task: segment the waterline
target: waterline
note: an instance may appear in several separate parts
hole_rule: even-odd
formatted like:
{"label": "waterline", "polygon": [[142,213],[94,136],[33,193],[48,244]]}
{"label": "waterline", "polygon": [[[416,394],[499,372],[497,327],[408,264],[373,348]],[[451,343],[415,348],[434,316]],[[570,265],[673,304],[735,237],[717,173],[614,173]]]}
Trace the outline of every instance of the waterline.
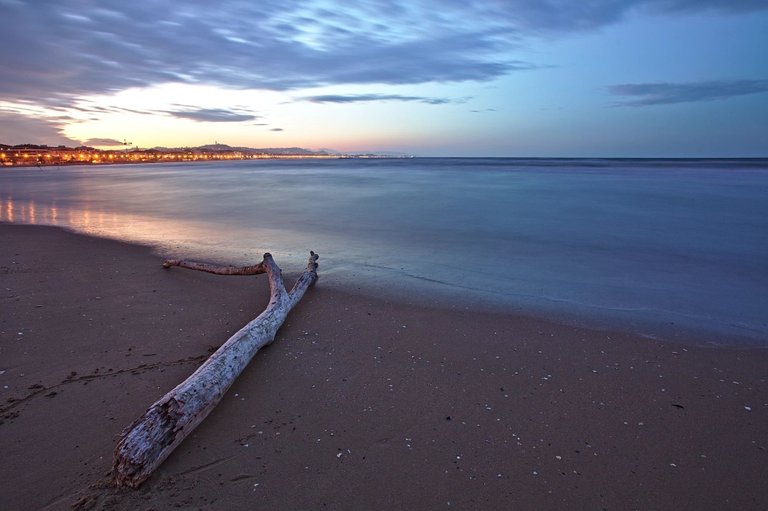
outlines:
{"label": "waterline", "polygon": [[107,168],[69,167],[47,171],[17,170],[0,172],[0,221],[62,225],[86,233],[151,244],[164,254],[196,257],[238,264],[252,263],[268,250],[284,261],[302,260],[311,248],[321,254],[321,285],[336,286],[427,303],[519,310],[602,326],[629,325],[638,332],[653,335],[673,331],[747,337],[768,345],[768,273],[763,262],[768,258],[768,163],[762,160],[670,161],[453,159],[304,162],[243,162],[191,165],[116,166]]}

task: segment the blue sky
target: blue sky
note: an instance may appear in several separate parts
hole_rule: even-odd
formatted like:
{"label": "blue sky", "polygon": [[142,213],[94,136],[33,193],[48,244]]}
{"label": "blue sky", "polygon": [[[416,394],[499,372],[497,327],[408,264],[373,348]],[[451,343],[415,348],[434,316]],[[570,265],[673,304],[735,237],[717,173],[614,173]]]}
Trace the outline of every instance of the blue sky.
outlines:
{"label": "blue sky", "polygon": [[139,147],[200,145],[216,141],[234,146],[330,148],[342,151],[398,151],[424,156],[520,156],[713,157],[768,156],[768,0],[541,0],[435,1],[375,0],[356,2],[270,0],[172,1],[154,0],[0,0],[2,75],[0,79],[0,143],[86,144],[106,148],[127,140]]}

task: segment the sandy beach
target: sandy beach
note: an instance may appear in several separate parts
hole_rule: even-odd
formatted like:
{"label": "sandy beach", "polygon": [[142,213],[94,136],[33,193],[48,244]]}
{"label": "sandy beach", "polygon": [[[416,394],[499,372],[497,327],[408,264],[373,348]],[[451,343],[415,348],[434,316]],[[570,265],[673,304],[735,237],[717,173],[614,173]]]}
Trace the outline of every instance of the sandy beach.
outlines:
{"label": "sandy beach", "polygon": [[[117,490],[107,484],[116,437],[155,400],[183,380],[229,336],[264,309],[268,296],[266,277],[226,277],[161,266],[162,257],[146,247],[93,238],[50,227],[0,224],[0,509],[173,509],[237,510],[358,509],[632,509],[763,510],[768,501],[768,349],[701,346],[693,339],[664,342],[620,333],[574,328],[534,318],[457,309],[433,309],[325,289],[321,278],[290,315],[273,345],[259,352],[216,409],[139,490]],[[277,260],[288,280],[299,274],[306,260]]]}

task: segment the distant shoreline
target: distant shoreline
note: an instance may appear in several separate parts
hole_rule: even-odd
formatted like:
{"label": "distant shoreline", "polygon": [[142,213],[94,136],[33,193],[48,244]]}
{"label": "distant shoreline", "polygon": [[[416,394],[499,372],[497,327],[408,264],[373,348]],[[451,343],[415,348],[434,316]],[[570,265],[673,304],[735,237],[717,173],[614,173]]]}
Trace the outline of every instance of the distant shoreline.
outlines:
{"label": "distant shoreline", "polygon": [[315,151],[297,147],[263,148],[235,147],[219,143],[195,147],[157,147],[141,149],[137,147],[130,147],[133,143],[125,142],[119,150],[103,150],[88,146],[67,147],[62,145],[54,146],[31,144],[22,144],[14,145],[0,144],[0,167],[36,167],[49,166],[159,163],[180,162],[189,163],[211,161],[241,160],[308,159],[340,159],[399,158],[412,157],[411,155],[370,152],[358,152],[348,153],[325,149]]}
{"label": "distant shoreline", "polygon": [[645,167],[653,163],[664,163],[670,166],[686,167],[693,165],[701,168],[718,167],[722,164],[744,168],[764,169],[768,167],[768,157],[691,158],[680,157],[670,158],[561,157],[451,157],[379,155],[373,154],[360,155],[338,154],[264,154],[253,155],[161,153],[157,154],[141,153],[113,153],[105,152],[107,158],[79,157],[67,159],[40,156],[0,157],[0,169],[78,166],[130,165],[179,163],[187,164],[230,161],[309,160],[370,160],[403,159],[486,160],[506,160],[515,167],[523,164],[535,167],[557,167],[576,164],[582,167],[606,167],[619,163],[626,166]]}
{"label": "distant shoreline", "polygon": [[26,153],[10,156],[6,155],[0,161],[0,165],[5,168],[34,167],[45,167],[105,165],[110,165],[172,163],[199,163],[221,161],[265,160],[308,160],[366,159],[393,158],[390,156],[364,155],[278,154],[269,154],[241,155],[226,153],[157,153],[144,152],[117,153],[106,152],[99,156],[87,155],[82,156],[78,155],[66,159],[59,156],[51,156],[47,153],[39,154]]}

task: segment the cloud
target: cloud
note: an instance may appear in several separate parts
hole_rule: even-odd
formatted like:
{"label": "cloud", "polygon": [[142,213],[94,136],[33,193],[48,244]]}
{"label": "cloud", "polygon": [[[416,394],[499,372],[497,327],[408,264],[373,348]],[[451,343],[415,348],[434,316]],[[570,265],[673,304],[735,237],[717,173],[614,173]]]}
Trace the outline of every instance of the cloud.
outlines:
{"label": "cloud", "polygon": [[596,29],[615,23],[638,12],[660,15],[673,15],[708,12],[715,12],[729,14],[738,14],[768,9],[765,0],[590,0],[572,1],[508,0],[503,2],[488,2],[476,7],[482,14],[486,22],[493,20],[515,28],[520,34],[558,35]]}
{"label": "cloud", "polygon": [[624,84],[613,85],[606,88],[608,93],[615,96],[621,96],[628,98],[617,103],[618,106],[646,106],[692,102],[711,101],[746,95],[768,92],[768,80],[731,80],[729,81],[707,81],[687,83],[658,83]]}
{"label": "cloud", "polygon": [[[236,88],[284,91],[333,85],[405,85],[437,82],[488,81],[510,73],[538,68],[538,64],[514,59],[513,54],[527,39],[562,35],[601,28],[639,11],[668,15],[703,12],[743,13],[768,9],[765,0],[582,0],[577,2],[529,0],[489,0],[484,2],[381,0],[351,3],[331,0],[220,0],[214,7],[206,0],[187,0],[179,4],[154,0],[1,0],[3,15],[0,47],[13,49],[4,53],[0,97],[4,101],[29,101],[50,106],[69,106],[77,98],[166,83],[208,84]],[[172,115],[214,122],[241,122],[247,114],[210,111],[176,112]]]}
{"label": "cloud", "polygon": [[347,3],[338,1],[264,0],[259,2],[220,0],[214,9],[206,0],[189,0],[172,8],[164,2],[145,0],[18,0],[4,1],[0,47],[14,49],[4,53],[0,98],[66,104],[70,98],[168,82],[213,84],[241,88],[284,90],[339,84],[415,84],[428,82],[487,81],[515,71],[537,68],[535,64],[509,58],[525,38],[595,29],[613,23],[638,10],[669,14],[698,11],[749,12],[768,8],[764,0],[583,0],[575,2],[528,0],[465,2],[387,0]]}
{"label": "cloud", "polygon": [[78,0],[19,0],[3,6],[4,29],[0,33],[1,46],[15,50],[4,55],[3,79],[0,83],[0,97],[62,103],[73,97],[170,82],[215,84],[243,88],[283,90],[332,84],[371,83],[422,83],[428,81],[488,80],[514,70],[531,68],[532,64],[510,61],[502,54],[508,45],[498,28],[476,27],[458,29],[454,19],[463,9],[451,8],[445,17],[419,7],[419,25],[407,23],[394,12],[414,10],[401,0],[370,2],[360,6],[332,5],[333,13],[322,13],[318,2],[265,0],[257,4],[235,0],[219,1],[214,10],[203,0],[189,0],[179,8],[165,9],[155,1],[139,0],[127,4],[121,0],[86,1]]}
{"label": "cloud", "polygon": [[121,141],[115,139],[107,138],[91,138],[83,142],[83,145],[90,146],[123,146],[128,144]]}
{"label": "cloud", "polygon": [[455,100],[444,98],[435,98],[419,96],[409,96],[394,94],[370,94],[348,95],[336,95],[330,94],[328,95],[319,95],[300,98],[302,100],[317,103],[352,103],[369,102],[388,101],[419,102],[433,105],[437,105],[461,102],[465,102],[467,99]]}
{"label": "cloud", "polygon": [[282,128],[273,128],[268,131],[277,132],[281,132],[285,130]]}
{"label": "cloud", "polygon": [[80,142],[67,138],[62,132],[61,128],[56,122],[30,117],[13,112],[4,111],[0,110],[0,143],[12,145],[27,143],[31,141],[43,141],[48,144],[57,145],[77,146]]}
{"label": "cloud", "polygon": [[149,110],[140,110],[132,108],[128,108],[115,106],[104,106],[91,104],[87,101],[80,100],[76,100],[72,105],[67,108],[62,108],[61,111],[75,111],[85,113],[98,114],[125,113],[141,115],[155,115],[157,112]]}
{"label": "cloud", "polygon": [[717,11],[727,13],[743,13],[767,9],[765,0],[656,0],[648,3],[655,6],[659,10],[670,12],[675,11],[701,12],[702,11]]}
{"label": "cloud", "polygon": [[243,122],[258,119],[258,116],[236,112],[231,110],[221,109],[191,109],[187,110],[166,111],[166,113],[176,117],[195,120],[201,122]]}

